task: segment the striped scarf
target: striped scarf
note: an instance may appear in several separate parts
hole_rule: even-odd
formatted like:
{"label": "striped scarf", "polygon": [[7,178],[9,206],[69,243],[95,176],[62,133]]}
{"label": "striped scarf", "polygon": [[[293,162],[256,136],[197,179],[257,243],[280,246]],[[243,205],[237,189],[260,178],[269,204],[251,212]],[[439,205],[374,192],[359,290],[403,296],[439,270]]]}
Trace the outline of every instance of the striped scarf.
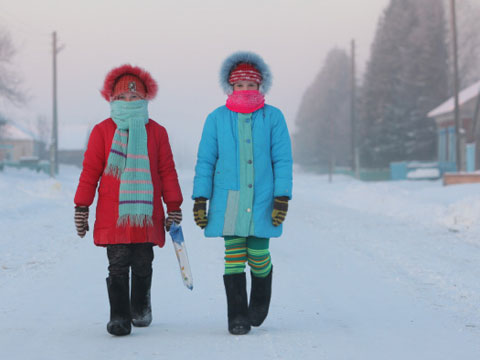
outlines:
{"label": "striped scarf", "polygon": [[148,112],[146,99],[132,102],[120,101],[111,101],[111,117],[117,126],[114,136],[105,172],[120,179],[119,206],[119,215],[117,226],[131,225],[136,226],[152,225],[153,199],[153,189],[147,145],[147,134],[145,126],[148,121]]}

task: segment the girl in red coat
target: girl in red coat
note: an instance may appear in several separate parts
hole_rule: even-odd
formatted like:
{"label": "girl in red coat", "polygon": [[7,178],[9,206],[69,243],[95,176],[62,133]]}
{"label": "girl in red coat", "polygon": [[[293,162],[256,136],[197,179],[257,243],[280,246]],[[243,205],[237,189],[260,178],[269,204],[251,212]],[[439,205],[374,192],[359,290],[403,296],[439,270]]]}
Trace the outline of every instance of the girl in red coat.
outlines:
{"label": "girl in red coat", "polygon": [[[83,238],[88,230],[88,210],[94,199],[97,186],[100,179],[93,237],[96,245],[106,247],[109,262],[107,284],[110,303],[110,320],[107,326],[108,332],[114,335],[128,335],[131,331],[131,326],[148,326],[152,321],[150,295],[152,273],[153,245],[163,247],[165,240],[164,226],[168,230],[173,222],[180,223],[182,218],[180,207],[183,201],[166,129],[148,117],[148,101],[156,97],[157,85],[148,72],[138,67],[124,65],[112,70],[107,74],[101,94],[110,104],[112,116],[93,127],[84,157],[83,167],[75,197],[75,223],[78,235]],[[131,297],[129,293],[129,277],[130,267],[132,271]],[[167,212],[166,221],[162,200],[166,204]]]}

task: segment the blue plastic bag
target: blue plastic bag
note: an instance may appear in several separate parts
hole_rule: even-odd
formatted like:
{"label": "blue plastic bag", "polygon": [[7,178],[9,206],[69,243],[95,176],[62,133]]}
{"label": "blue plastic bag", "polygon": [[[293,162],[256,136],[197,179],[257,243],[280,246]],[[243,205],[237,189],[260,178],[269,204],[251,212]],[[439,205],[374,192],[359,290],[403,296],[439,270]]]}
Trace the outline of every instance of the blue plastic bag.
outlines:
{"label": "blue plastic bag", "polygon": [[188,289],[193,290],[193,279],[190,266],[186,247],[181,226],[173,223],[170,228],[169,232],[172,240],[177,258],[179,265],[182,279],[184,284]]}

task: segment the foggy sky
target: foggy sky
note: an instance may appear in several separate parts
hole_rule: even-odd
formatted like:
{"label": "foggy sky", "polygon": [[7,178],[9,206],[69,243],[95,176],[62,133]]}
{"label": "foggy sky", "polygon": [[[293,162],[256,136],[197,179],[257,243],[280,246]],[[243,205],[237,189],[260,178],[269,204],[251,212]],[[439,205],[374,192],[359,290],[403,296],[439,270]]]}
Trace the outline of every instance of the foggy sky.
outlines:
{"label": "foggy sky", "polygon": [[0,0],[0,26],[4,26],[11,34],[18,50],[15,64],[31,99],[24,109],[3,109],[9,116],[25,119],[43,115],[51,119],[52,66],[51,61],[51,32],[57,30],[60,45],[66,46],[58,55],[58,108],[60,139],[60,148],[81,148],[85,142],[87,128],[109,116],[109,105],[98,94],[106,73],[113,67],[127,62],[146,68],[160,84],[157,98],[150,103],[150,117],[164,125],[169,133],[177,162],[190,157],[197,147],[203,123],[208,113],[225,102],[225,98],[218,84],[218,73],[221,62],[231,53],[238,50],[250,50],[259,53],[270,66],[274,77],[272,89],[266,98],[266,102],[279,108],[284,112],[291,132],[294,132],[294,121],[303,92],[320,70],[327,52],[334,46],[349,50],[351,38],[355,38],[357,42],[358,65],[362,70],[368,57],[378,19],[389,0],[358,1],[354,0],[253,0],[237,1],[215,0],[191,1],[183,0],[169,1],[139,0],[135,1],[109,0],[58,1],[54,0],[32,1],[12,1]]}

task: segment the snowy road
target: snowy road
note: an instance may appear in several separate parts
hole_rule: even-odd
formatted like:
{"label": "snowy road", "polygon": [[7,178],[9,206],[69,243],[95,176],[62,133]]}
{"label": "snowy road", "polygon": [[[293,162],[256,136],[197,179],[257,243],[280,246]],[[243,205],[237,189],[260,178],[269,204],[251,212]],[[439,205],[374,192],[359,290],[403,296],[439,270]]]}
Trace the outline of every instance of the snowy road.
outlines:
{"label": "snowy road", "polygon": [[226,304],[222,280],[223,262],[223,245],[220,239],[205,239],[190,217],[191,174],[182,172],[182,187],[186,200],[184,206],[184,229],[194,277],[194,289],[192,293],[182,285],[171,243],[155,251],[154,276],[152,291],[154,322],[148,329],[134,328],[131,337],[113,338],[104,329],[109,315],[105,282],[107,261],[105,251],[92,245],[91,233],[83,240],[74,234],[72,201],[79,170],[65,167],[57,182],[36,173],[8,170],[0,175],[0,224],[2,231],[0,258],[0,359],[365,359],[478,359],[480,354],[480,249],[478,215],[472,214],[480,203],[480,198],[469,195],[480,186],[442,188],[439,183],[363,183],[340,177],[329,185],[324,177],[299,174],[295,175],[294,194],[283,237],[270,241],[274,267],[274,290],[270,315],[263,326],[242,337],[229,336],[226,326]]}

